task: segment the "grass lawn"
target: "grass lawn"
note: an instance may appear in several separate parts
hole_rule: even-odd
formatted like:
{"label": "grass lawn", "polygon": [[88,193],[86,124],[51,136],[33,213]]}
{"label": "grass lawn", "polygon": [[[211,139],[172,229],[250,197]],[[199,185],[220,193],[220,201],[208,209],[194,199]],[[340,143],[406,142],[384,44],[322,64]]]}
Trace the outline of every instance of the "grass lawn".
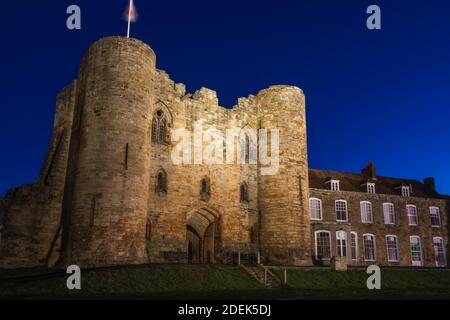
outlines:
{"label": "grass lawn", "polygon": [[[292,269],[288,271],[288,283],[284,290],[289,291],[292,296],[301,299],[403,299],[450,299],[450,272],[443,270],[404,270],[382,269],[381,274],[381,290],[377,290],[371,291],[367,289],[366,284],[368,276],[364,270],[350,270],[347,272],[333,272],[329,270],[317,270],[305,271]],[[274,270],[280,279],[283,279],[283,272],[278,270]]]}
{"label": "grass lawn", "polygon": [[[265,288],[239,267],[221,266],[156,265],[154,266],[136,266],[82,271],[82,290],[69,291],[66,287],[67,275],[63,272],[39,269],[17,270],[12,271],[0,270],[0,299],[18,298],[23,299],[140,299],[175,299],[179,300],[200,299],[450,299],[450,272],[437,270],[401,270],[382,270],[382,290],[372,291],[366,290],[366,280],[368,276],[364,271],[354,270],[340,274],[329,270],[307,270],[292,269],[288,271],[288,285],[280,288],[272,289]],[[281,277],[282,271],[274,271]]]}

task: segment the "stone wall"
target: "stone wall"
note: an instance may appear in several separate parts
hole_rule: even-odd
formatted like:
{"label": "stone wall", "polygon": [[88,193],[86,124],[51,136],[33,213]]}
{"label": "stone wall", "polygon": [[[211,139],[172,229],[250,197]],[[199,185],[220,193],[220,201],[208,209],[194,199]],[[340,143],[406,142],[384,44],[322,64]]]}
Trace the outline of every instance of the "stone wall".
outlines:
{"label": "stone wall", "polygon": [[154,89],[156,57],[152,50],[140,41],[115,37],[109,37],[96,42],[85,55],[81,63],[78,76],[77,97],[69,156],[70,160],[63,206],[64,224],[63,231],[64,263],[91,266],[133,263],[143,263],[147,261],[145,233],[148,208],[148,197],[150,141],[151,106],[155,103]]}
{"label": "stone wall", "polygon": [[[308,169],[306,135],[305,96],[299,88],[285,86],[275,86],[258,93],[258,116],[261,128],[279,130],[279,172],[268,175],[258,174],[259,198],[259,209],[261,213],[260,243],[265,263],[275,264],[302,265],[310,264],[309,248],[310,244],[309,240],[308,197]],[[271,149],[271,144],[267,147]]]}
{"label": "stone wall", "polygon": [[[227,252],[256,251],[256,244],[250,240],[250,230],[257,230],[257,167],[253,164],[174,164],[170,159],[177,142],[169,139],[166,144],[151,142],[152,119],[160,110],[169,125],[169,132],[181,129],[193,130],[196,123],[200,120],[205,128],[212,127],[225,133],[228,128],[257,127],[256,108],[253,97],[239,99],[238,105],[232,109],[220,108],[215,91],[203,88],[191,95],[186,93],[184,85],[173,82],[165,72],[154,68],[156,59],[150,48],[139,41],[115,37],[103,39],[92,46],[82,62],[78,79],[77,100],[71,145],[69,166],[64,203],[64,263],[77,263],[81,265],[104,265],[128,263],[165,262],[170,256],[170,263],[179,258],[179,262],[185,262],[187,221],[192,212],[214,212],[215,262],[224,261]],[[155,192],[157,174],[161,169],[167,173],[168,187],[167,193]],[[211,197],[206,201],[200,197],[200,183],[203,178],[208,178],[211,184]],[[249,186],[250,202],[240,203],[240,186],[244,181]],[[124,164],[125,153],[128,158],[126,170]],[[150,228],[150,239],[145,238]]]}
{"label": "stone wall", "polygon": [[55,118],[52,138],[45,161],[38,179],[35,183],[18,188],[11,189],[0,203],[1,223],[3,227],[0,245],[0,267],[28,267],[44,265],[53,265],[58,258],[61,241],[61,209],[63,197],[69,145],[75,99],[76,81],[60,92],[57,98]]}
{"label": "stone wall", "polygon": [[[215,236],[215,262],[222,262],[227,251],[247,250],[250,240],[250,224],[255,222],[257,196],[256,177],[256,165],[225,164],[174,164],[171,157],[178,142],[169,140],[166,144],[152,143],[150,164],[149,205],[148,218],[152,228],[150,246],[150,262],[164,262],[164,252],[186,252],[186,236],[188,217],[192,212],[214,212]],[[238,106],[233,109],[226,109],[219,106],[215,91],[203,88],[192,95],[186,94],[184,85],[174,83],[164,71],[158,71],[158,80],[156,84],[156,102],[152,107],[152,115],[161,110],[168,122],[170,132],[185,128],[192,133],[196,124],[201,120],[204,129],[213,128],[225,134],[227,129],[247,125],[256,128],[256,118]],[[168,189],[166,194],[155,193],[156,177],[161,168],[168,174]],[[211,182],[211,197],[206,201],[201,198],[201,181],[205,177]],[[246,182],[250,190],[250,203],[240,203],[240,186],[241,182]],[[203,142],[203,149],[208,146]],[[192,141],[192,152],[194,146]]]}

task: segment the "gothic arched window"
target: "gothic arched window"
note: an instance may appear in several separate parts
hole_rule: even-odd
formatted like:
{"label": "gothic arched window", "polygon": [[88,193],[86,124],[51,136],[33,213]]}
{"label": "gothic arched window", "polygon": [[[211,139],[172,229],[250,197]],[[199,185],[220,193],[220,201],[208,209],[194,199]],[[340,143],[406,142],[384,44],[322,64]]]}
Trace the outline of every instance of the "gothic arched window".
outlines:
{"label": "gothic arched window", "polygon": [[239,137],[240,153],[239,159],[242,165],[243,164],[249,164],[250,162],[250,137],[248,132],[242,132]]}
{"label": "gothic arched window", "polygon": [[245,163],[250,163],[250,139],[248,134],[246,134],[245,137],[244,144],[245,142],[244,149]]}
{"label": "gothic arched window", "polygon": [[203,178],[201,182],[201,196],[202,200],[207,201],[210,199],[211,195],[211,191],[210,182],[209,178]]}
{"label": "gothic arched window", "polygon": [[167,192],[167,175],[165,171],[161,169],[162,170],[158,171],[156,178],[156,192],[160,194],[166,194]]}
{"label": "gothic arched window", "polygon": [[163,111],[159,110],[155,113],[155,114],[152,121],[152,142],[158,143],[162,144],[167,142],[167,136],[168,132],[167,127],[167,123],[165,119]]}
{"label": "gothic arched window", "polygon": [[207,183],[206,179],[203,179],[202,182],[202,193],[206,193],[208,189]]}
{"label": "gothic arched window", "polygon": [[166,124],[165,120],[164,119],[160,121],[159,126],[159,142],[166,142]]}
{"label": "gothic arched window", "polygon": [[240,202],[243,203],[249,202],[248,186],[244,183],[240,185]]}
{"label": "gothic arched window", "polygon": [[155,118],[153,118],[152,125],[152,140],[153,142],[157,142],[159,137],[158,136],[158,120]]}

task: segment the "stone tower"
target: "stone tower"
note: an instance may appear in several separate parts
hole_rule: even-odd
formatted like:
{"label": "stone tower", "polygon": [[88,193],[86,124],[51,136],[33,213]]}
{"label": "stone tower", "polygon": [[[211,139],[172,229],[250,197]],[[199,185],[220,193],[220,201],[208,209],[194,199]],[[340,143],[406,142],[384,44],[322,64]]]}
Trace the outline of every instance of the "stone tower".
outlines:
{"label": "stone tower", "polygon": [[119,37],[109,37],[96,42],[91,46],[80,65],[77,83],[77,93],[72,136],[70,146],[66,188],[63,204],[63,216],[62,263],[67,264],[77,264],[81,266],[97,266],[147,262],[145,233],[149,194],[150,138],[152,107],[154,103],[154,78],[156,71],[156,56],[150,47],[138,40]]}
{"label": "stone tower", "polygon": [[[311,265],[311,246],[308,208],[309,190],[305,106],[305,96],[299,88],[287,86],[274,86],[260,92],[257,97],[259,124],[260,128],[269,130],[274,129],[279,129],[279,171],[273,175],[258,175],[260,222],[260,243],[261,251],[266,263],[290,265]],[[269,144],[268,149],[272,149]]]}

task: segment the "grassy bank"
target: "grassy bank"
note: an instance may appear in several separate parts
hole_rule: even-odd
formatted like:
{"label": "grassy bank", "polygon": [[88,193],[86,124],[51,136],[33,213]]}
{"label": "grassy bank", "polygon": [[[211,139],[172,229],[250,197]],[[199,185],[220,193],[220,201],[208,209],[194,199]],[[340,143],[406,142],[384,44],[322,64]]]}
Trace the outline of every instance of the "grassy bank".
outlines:
{"label": "grassy bank", "polygon": [[[450,272],[443,270],[400,270],[384,269],[381,273],[381,290],[377,290],[371,291],[367,289],[366,284],[368,276],[364,270],[350,270],[347,272],[333,272],[329,270],[318,270],[304,271],[303,270],[288,270],[288,282],[284,289],[290,292],[292,296],[300,298],[323,299],[450,299]],[[279,270],[273,270],[279,278],[283,280],[283,272]]]}
{"label": "grassy bank", "polygon": [[[382,270],[382,290],[370,291],[366,289],[366,280],[368,276],[364,271],[354,270],[344,273],[339,273],[326,270],[313,270],[309,271],[294,269],[288,271],[288,285],[281,288],[266,289],[240,268],[225,266],[190,266],[186,265],[170,266],[143,266],[88,270],[82,271],[82,291],[69,291],[66,287],[66,273],[39,269],[14,271],[0,270],[0,299],[16,298],[23,299],[91,299],[95,298],[106,299],[207,299],[450,299],[450,272],[437,270],[403,270]],[[283,272],[274,270],[281,278]]]}

